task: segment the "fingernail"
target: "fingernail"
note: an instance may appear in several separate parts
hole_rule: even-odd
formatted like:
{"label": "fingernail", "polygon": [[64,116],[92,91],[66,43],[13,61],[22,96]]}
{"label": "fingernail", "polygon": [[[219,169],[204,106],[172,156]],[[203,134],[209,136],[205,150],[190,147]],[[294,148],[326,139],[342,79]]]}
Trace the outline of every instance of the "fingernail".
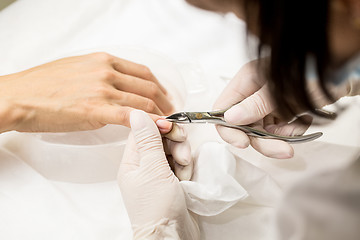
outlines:
{"label": "fingernail", "polygon": [[224,113],[224,117],[226,121],[227,122],[233,124],[242,124],[242,123],[246,118],[246,110],[241,106],[237,105],[232,107]]}
{"label": "fingernail", "polygon": [[145,122],[145,118],[147,114],[144,112],[140,110],[132,110],[130,114],[130,123],[132,130],[137,131],[145,128],[146,124]]}
{"label": "fingernail", "polygon": [[164,119],[158,119],[156,122],[157,127],[158,125],[159,130],[164,131],[164,133],[165,133],[169,132],[172,128],[172,123]]}

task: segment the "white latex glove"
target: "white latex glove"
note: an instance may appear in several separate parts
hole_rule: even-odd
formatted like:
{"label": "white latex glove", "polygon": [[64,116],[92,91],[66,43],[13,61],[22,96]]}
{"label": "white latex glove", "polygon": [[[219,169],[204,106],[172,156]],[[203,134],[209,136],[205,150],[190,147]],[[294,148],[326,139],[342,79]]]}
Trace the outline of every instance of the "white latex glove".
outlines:
{"label": "white latex glove", "polygon": [[156,123],[158,128],[163,135],[163,142],[168,161],[172,169],[177,177],[181,180],[187,181],[191,179],[193,172],[194,165],[191,154],[191,148],[189,143],[187,140],[187,134],[184,128],[174,123],[172,123],[164,119],[160,119],[156,121]]}
{"label": "white latex glove", "polygon": [[198,226],[192,215],[187,209],[183,191],[178,180],[171,170],[165,155],[161,137],[158,128],[147,114],[138,110],[133,110],[130,115],[130,122],[132,129],[119,170],[118,179],[123,198],[132,226],[135,239],[199,239],[199,231]]}
{"label": "white latex glove", "polygon": [[[266,80],[259,72],[257,60],[248,63],[243,66],[221,94],[213,106],[215,110],[225,109],[231,107],[224,115],[227,122],[238,125],[246,125],[250,124],[256,128],[280,135],[291,136],[304,134],[307,129],[310,125],[312,117],[308,115],[304,115],[289,123],[289,119],[281,119],[276,112],[276,107],[270,94]],[[229,143],[240,148],[246,148],[251,144],[256,150],[264,155],[269,157],[282,159],[291,158],[294,153],[293,149],[290,144],[280,140],[264,139],[247,136],[244,132],[237,130],[221,126],[217,126],[217,130],[222,138]],[[339,86],[331,85],[328,86],[329,90],[334,98],[338,99],[343,96],[352,95],[356,95],[359,91],[359,80],[350,80]],[[308,90],[315,104],[320,108],[331,103],[322,92],[316,80],[309,82]],[[310,124],[304,124],[305,121]]]}
{"label": "white latex glove", "polygon": [[[225,112],[225,120],[232,124],[242,125],[253,124],[254,127],[274,133],[282,135],[300,135],[304,133],[308,127],[301,125],[297,122],[290,124],[279,119],[274,115],[270,114],[274,111],[275,106],[272,102],[266,81],[258,75],[257,62],[253,61],[243,66],[237,74],[225,88],[217,100],[214,105],[214,109],[224,109],[233,106],[229,110]],[[217,130],[223,139],[236,147],[245,148],[250,144],[258,151],[264,155],[269,157],[283,159],[293,157],[293,148],[287,143],[283,141],[250,137],[242,131],[220,126],[217,126]]]}

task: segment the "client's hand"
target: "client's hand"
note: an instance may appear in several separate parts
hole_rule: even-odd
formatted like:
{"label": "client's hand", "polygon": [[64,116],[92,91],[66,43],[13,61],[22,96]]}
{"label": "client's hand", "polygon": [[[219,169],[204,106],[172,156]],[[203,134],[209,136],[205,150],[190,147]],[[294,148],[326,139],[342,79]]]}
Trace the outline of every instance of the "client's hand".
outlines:
{"label": "client's hand", "polygon": [[173,112],[173,107],[168,98],[167,93],[147,67],[115,57],[105,53],[95,53],[86,55],[66,58],[45,64],[22,72],[0,77],[0,133],[12,130],[31,132],[58,132],[88,130],[96,129],[108,124],[117,124],[129,126],[129,113],[134,108],[141,109],[152,114],[153,119],[157,120],[162,115]]}
{"label": "client's hand", "polygon": [[157,127],[150,117],[145,113],[138,110],[133,110],[130,115],[130,122],[132,129],[119,170],[118,179],[124,202],[126,206],[133,229],[135,239],[199,239],[199,230],[196,222],[191,214],[187,209],[183,191],[178,180],[172,172],[165,155],[161,136]]}

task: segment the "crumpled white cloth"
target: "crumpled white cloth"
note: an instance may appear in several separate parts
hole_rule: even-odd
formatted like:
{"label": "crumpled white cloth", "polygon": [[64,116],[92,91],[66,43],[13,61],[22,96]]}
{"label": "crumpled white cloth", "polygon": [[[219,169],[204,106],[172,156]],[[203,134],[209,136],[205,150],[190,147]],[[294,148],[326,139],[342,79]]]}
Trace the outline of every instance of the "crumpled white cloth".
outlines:
{"label": "crumpled white cloth", "polygon": [[108,239],[117,240],[132,239],[131,226],[127,216],[125,207],[123,206],[120,192],[116,181],[103,182],[88,184],[72,184],[61,182],[51,181],[40,174],[30,166],[22,159],[4,148],[0,147],[0,239],[13,240],[46,240],[51,239],[55,240],[72,239],[76,240],[87,239],[93,240]]}
{"label": "crumpled white cloth", "polygon": [[[111,131],[125,130],[121,127],[113,126],[108,126],[103,129],[76,133],[44,134],[10,133],[2,139],[2,145],[38,173],[45,179],[74,183],[93,183],[111,181],[115,181],[118,167],[120,162],[124,146],[124,141],[108,143],[107,137],[111,139]],[[241,186],[236,178],[236,157],[227,149],[225,144],[221,144],[214,142],[210,142],[202,145],[197,151],[195,158],[195,166],[192,181],[184,181],[180,182],[185,193],[188,209],[197,214],[203,216],[211,216],[216,215],[226,210],[242,199],[248,196],[247,191]],[[88,145],[85,144],[91,142],[95,142],[98,144]],[[68,141],[70,144],[57,144]],[[51,139],[52,141],[43,141]]]}
{"label": "crumpled white cloth", "polygon": [[188,209],[197,214],[203,216],[211,216],[216,215],[226,210],[242,199],[246,198],[248,195],[247,191],[243,188],[235,178],[236,172],[236,158],[231,152],[226,149],[225,145],[214,142],[210,142],[203,145],[199,148],[195,157],[195,162],[194,173],[191,181],[184,181],[180,182],[184,191]]}

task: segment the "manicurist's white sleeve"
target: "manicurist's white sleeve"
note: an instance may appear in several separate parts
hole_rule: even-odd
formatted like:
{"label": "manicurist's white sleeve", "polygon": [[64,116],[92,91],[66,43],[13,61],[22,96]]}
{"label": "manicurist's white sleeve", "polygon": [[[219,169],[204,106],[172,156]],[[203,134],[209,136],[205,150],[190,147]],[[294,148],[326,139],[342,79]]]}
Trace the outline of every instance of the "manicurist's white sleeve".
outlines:
{"label": "manicurist's white sleeve", "polygon": [[[278,225],[279,239],[284,240],[355,240],[360,239],[360,158],[346,168],[334,171],[331,171],[316,175],[305,180],[293,187],[286,195],[278,212]],[[326,163],[326,158],[323,162]]]}

